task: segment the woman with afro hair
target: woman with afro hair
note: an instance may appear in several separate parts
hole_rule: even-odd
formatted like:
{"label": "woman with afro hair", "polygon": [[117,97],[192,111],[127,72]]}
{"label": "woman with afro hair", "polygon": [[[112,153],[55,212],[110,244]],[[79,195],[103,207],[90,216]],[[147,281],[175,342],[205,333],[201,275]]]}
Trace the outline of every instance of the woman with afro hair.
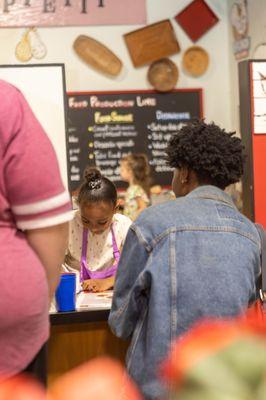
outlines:
{"label": "woman with afro hair", "polygon": [[171,137],[166,153],[169,165],[174,169],[172,185],[177,199],[145,209],[129,229],[120,260],[114,291],[113,303],[109,319],[109,324],[116,335],[123,338],[131,337],[131,344],[127,356],[127,369],[141,389],[145,399],[167,398],[167,389],[161,385],[158,375],[158,366],[165,357],[174,338],[182,336],[194,323],[203,318],[228,318],[244,313],[257,296],[257,284],[260,273],[260,239],[255,225],[238,211],[229,195],[223,191],[227,186],[240,180],[243,170],[244,156],[241,140],[212,123],[196,120],[185,125]]}

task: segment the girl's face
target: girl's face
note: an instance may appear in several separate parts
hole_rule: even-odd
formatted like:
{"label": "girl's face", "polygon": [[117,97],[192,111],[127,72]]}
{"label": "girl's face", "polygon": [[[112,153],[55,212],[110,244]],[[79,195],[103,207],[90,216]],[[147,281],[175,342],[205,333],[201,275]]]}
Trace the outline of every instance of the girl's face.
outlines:
{"label": "girl's face", "polygon": [[127,162],[126,161],[122,161],[120,164],[120,175],[123,181],[129,182],[132,176],[132,174]]}
{"label": "girl's face", "polygon": [[117,207],[111,202],[102,201],[98,203],[94,202],[80,204],[80,211],[83,227],[88,229],[94,234],[100,234],[110,227],[111,223],[112,223],[112,219]]}

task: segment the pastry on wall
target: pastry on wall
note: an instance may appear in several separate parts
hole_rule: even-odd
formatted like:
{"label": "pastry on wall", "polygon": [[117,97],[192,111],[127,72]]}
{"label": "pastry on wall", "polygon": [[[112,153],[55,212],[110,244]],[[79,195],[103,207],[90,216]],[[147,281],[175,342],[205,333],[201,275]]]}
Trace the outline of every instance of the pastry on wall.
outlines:
{"label": "pastry on wall", "polygon": [[150,83],[157,91],[162,92],[168,92],[174,89],[178,79],[178,69],[175,63],[168,58],[164,58],[159,60],[152,63],[149,68],[147,78]]}
{"label": "pastry on wall", "polygon": [[110,50],[106,46],[94,39],[85,35],[81,35],[76,38],[73,44],[73,48],[80,58],[87,64],[99,72],[115,77],[115,76],[119,75],[123,65],[120,59]]}
{"label": "pastry on wall", "polygon": [[42,41],[38,33],[36,28],[31,28],[30,30],[29,28],[28,39],[30,43],[30,44],[32,55],[35,59],[40,59],[44,58],[47,52],[46,47]]}
{"label": "pastry on wall", "polygon": [[28,29],[23,35],[20,41],[17,45],[15,49],[15,55],[18,60],[22,62],[26,62],[29,61],[32,57],[32,55],[30,43],[28,37]]}
{"label": "pastry on wall", "polygon": [[183,69],[185,73],[191,76],[196,77],[202,76],[206,71],[208,67],[209,63],[209,56],[208,54],[202,47],[198,46],[192,46],[186,50],[183,56],[182,63]]}
{"label": "pastry on wall", "polygon": [[46,53],[47,53],[46,48],[39,35],[36,28],[30,28],[26,30],[26,31],[23,35],[20,41],[17,45],[15,50],[15,54],[17,59],[22,62],[26,62],[28,61],[33,57],[36,59],[41,59],[45,57]]}

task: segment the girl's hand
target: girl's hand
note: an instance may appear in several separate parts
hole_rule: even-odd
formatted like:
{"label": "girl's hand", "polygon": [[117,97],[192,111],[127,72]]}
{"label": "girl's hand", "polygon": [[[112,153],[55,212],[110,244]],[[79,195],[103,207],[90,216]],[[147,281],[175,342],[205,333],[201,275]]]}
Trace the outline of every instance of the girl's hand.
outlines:
{"label": "girl's hand", "polygon": [[82,285],[84,291],[85,290],[86,290],[94,292],[101,292],[109,289],[113,287],[114,283],[114,277],[109,277],[111,278],[99,279],[93,279],[85,280]]}

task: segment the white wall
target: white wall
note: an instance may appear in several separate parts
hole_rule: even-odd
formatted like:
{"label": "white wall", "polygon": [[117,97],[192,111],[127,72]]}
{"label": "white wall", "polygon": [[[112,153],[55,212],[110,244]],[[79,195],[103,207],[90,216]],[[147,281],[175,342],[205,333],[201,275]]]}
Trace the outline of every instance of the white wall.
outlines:
{"label": "white wall", "polygon": [[[39,28],[38,31],[48,50],[47,56],[40,61],[44,63],[64,63],[66,72],[66,83],[68,91],[98,91],[140,89],[151,89],[146,77],[148,66],[135,69],[132,64],[123,39],[124,34],[141,26],[95,26],[89,27]],[[195,44],[205,47],[210,56],[210,65],[206,74],[200,78],[192,78],[185,75],[181,70],[181,62],[183,51],[193,44],[173,17],[186,6],[192,0],[147,0],[147,24],[170,18],[173,25],[182,50],[179,54],[172,56],[171,59],[178,65],[180,72],[177,88],[202,87],[204,91],[204,114],[207,120],[212,120],[228,129],[232,128],[230,88],[229,52],[228,19],[227,1],[218,0],[206,0],[221,21]],[[81,34],[85,34],[99,40],[116,53],[124,63],[124,69],[120,78],[113,79],[103,76],[80,61],[72,49],[72,45],[76,37]],[[15,64],[19,63],[15,56],[15,48],[25,30],[21,28],[7,29],[3,27],[0,31],[0,41],[1,45],[0,64]],[[36,63],[36,60],[31,60],[30,63]]]}

